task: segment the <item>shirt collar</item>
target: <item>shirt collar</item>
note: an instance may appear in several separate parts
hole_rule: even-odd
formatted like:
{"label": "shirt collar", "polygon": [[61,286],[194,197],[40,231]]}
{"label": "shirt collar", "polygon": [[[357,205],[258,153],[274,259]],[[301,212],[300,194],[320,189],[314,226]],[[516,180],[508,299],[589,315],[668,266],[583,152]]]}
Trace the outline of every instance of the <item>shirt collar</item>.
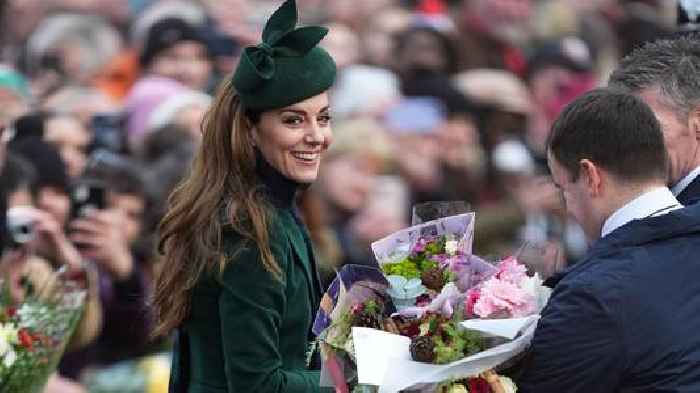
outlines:
{"label": "shirt collar", "polygon": [[675,196],[680,195],[700,174],[700,166],[692,171],[672,187],[672,191]]}
{"label": "shirt collar", "polygon": [[634,220],[645,218],[651,216],[658,216],[683,207],[667,187],[659,187],[644,193],[634,199],[613,213],[605,222],[602,229],[601,237],[605,237],[616,229]]}

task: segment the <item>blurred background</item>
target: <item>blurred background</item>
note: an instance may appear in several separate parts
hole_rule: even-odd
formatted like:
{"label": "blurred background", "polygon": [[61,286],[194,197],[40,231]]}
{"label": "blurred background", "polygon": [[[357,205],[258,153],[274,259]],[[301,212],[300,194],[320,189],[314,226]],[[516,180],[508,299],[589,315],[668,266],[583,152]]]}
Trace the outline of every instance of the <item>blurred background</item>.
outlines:
{"label": "blurred background", "polygon": [[[549,179],[544,148],[549,127],[561,109],[576,96],[604,82],[620,58],[641,43],[676,31],[676,2],[669,0],[297,0],[303,22],[329,26],[330,32],[322,44],[335,58],[340,70],[331,95],[334,142],[324,159],[319,181],[301,196],[300,207],[314,242],[325,283],[345,263],[373,264],[369,244],[410,224],[413,204],[442,200],[465,201],[477,214],[475,253],[494,260],[517,250],[524,242],[537,247],[542,273],[549,274],[575,261],[588,246],[580,228],[565,215],[560,196]],[[164,212],[168,195],[186,171],[200,139],[200,123],[218,83],[234,70],[242,47],[258,43],[262,25],[280,0],[6,0],[0,3],[0,124],[5,161],[1,182],[9,207],[34,207],[39,227],[38,255],[53,266],[78,262],[82,257],[94,263],[94,321],[84,328],[87,340],[66,356],[46,392],[167,392],[169,340],[147,341],[152,322],[147,303],[153,276],[163,263],[154,252],[155,229]],[[90,203],[99,211],[87,217],[75,214],[77,207]]]}

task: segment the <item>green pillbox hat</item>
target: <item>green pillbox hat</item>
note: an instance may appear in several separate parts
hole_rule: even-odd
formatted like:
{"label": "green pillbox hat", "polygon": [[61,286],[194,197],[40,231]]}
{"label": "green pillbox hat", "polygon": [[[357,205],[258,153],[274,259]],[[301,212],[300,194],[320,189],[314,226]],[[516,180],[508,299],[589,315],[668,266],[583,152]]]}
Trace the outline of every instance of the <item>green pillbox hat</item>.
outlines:
{"label": "green pillbox hat", "polygon": [[297,8],[294,0],[288,0],[269,18],[262,35],[262,43],[256,46],[245,48],[233,77],[233,85],[236,89],[245,108],[257,111],[262,111],[280,108],[299,102],[322,93],[330,88],[335,80],[336,66],[330,55],[317,45],[329,30],[318,26],[311,26],[296,28],[297,20]]}

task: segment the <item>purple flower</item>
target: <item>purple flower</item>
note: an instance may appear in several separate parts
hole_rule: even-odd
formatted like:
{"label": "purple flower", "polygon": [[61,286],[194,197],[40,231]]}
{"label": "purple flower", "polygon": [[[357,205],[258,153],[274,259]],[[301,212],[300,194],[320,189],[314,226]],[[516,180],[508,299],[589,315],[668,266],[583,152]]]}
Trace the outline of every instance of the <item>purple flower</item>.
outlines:
{"label": "purple flower", "polygon": [[413,253],[416,254],[425,252],[425,249],[428,243],[428,239],[422,237],[418,239],[413,248]]}

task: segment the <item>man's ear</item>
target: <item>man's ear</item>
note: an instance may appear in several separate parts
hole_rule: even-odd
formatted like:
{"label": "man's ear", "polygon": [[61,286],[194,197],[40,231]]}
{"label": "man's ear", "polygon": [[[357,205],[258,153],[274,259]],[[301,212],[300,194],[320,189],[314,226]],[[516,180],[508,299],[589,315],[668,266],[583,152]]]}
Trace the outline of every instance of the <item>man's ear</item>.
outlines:
{"label": "man's ear", "polygon": [[581,179],[579,180],[583,181],[587,189],[592,196],[599,196],[602,191],[602,177],[601,168],[591,161],[587,159],[582,159],[579,163],[579,171]]}
{"label": "man's ear", "polygon": [[700,106],[697,106],[690,111],[688,121],[688,127],[695,135],[696,140],[700,141]]}

